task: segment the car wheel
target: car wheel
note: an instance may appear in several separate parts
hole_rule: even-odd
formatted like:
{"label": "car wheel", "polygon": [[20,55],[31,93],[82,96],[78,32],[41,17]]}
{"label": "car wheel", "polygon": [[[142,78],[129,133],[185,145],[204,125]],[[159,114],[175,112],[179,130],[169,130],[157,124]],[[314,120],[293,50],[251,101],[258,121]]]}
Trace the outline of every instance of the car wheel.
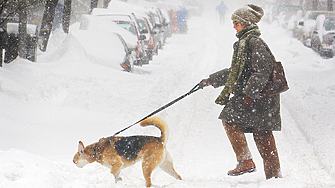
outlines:
{"label": "car wheel", "polygon": [[333,52],[331,51],[321,51],[320,53],[323,58],[333,58]]}
{"label": "car wheel", "polygon": [[159,49],[163,49],[163,45],[162,42],[159,42]]}

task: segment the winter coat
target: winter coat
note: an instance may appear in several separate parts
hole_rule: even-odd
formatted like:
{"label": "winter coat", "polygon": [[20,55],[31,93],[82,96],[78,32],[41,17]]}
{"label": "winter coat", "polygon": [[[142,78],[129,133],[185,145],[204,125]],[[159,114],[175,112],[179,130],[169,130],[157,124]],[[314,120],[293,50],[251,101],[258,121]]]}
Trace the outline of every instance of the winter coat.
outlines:
{"label": "winter coat", "polygon": [[[271,52],[267,50],[265,45],[259,37],[253,35],[247,45],[247,59],[241,76],[233,96],[229,100],[223,109],[219,117],[219,118],[231,125],[242,125],[244,132],[249,133],[254,129],[260,130],[264,130],[281,131],[280,101],[280,97],[279,94],[275,96],[263,98],[259,98],[258,95],[263,89],[266,84],[273,69],[273,64],[275,60]],[[210,79],[211,79],[215,88],[222,86],[226,83],[230,69],[224,69],[210,75]],[[245,95],[252,99],[252,104],[249,106],[245,105],[243,99]],[[237,41],[234,45],[234,54],[237,53],[238,44]]]}

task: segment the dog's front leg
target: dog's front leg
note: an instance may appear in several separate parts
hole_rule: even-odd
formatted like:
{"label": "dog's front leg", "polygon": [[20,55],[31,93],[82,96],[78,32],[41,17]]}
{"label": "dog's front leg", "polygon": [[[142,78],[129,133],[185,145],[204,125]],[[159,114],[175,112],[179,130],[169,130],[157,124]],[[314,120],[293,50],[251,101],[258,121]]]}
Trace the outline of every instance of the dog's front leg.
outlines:
{"label": "dog's front leg", "polygon": [[111,169],[110,173],[113,174],[115,178],[115,182],[117,183],[117,182],[122,180],[123,179],[119,176],[122,168],[123,167],[123,163],[121,159],[122,158],[115,157],[117,158],[106,158],[104,159],[105,163],[103,165]]}
{"label": "dog's front leg", "polygon": [[115,178],[115,183],[119,182],[117,181],[122,181],[122,178],[118,175],[120,175],[121,170],[118,170],[120,171],[115,174],[113,174]]}
{"label": "dog's front leg", "polygon": [[118,175],[120,175],[121,169],[123,165],[123,163],[121,162],[113,162],[115,163],[111,164],[110,169],[111,167],[111,174],[113,174],[115,178],[115,182],[117,183],[117,182],[122,180],[122,178]]}

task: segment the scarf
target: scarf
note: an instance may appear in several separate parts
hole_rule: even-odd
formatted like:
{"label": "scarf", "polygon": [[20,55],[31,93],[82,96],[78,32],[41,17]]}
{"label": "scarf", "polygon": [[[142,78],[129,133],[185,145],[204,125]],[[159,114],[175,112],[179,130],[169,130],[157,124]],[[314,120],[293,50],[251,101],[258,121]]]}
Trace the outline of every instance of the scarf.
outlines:
{"label": "scarf", "polygon": [[252,36],[260,36],[260,31],[257,25],[252,24],[239,32],[236,35],[239,40],[238,39],[238,44],[237,53],[234,53],[227,81],[226,80],[225,86],[221,93],[216,100],[215,103],[222,105],[225,105],[229,99],[229,98],[232,93],[233,95],[236,88],[239,78],[240,78],[244,68],[246,59],[247,59],[247,43]]}

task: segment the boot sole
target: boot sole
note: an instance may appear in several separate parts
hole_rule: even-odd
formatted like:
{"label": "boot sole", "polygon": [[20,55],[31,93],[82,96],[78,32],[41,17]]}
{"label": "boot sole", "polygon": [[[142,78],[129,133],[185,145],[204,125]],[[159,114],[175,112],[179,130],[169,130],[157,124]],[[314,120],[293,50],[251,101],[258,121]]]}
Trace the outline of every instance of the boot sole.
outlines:
{"label": "boot sole", "polygon": [[256,172],[256,167],[251,167],[253,168],[249,168],[241,171],[230,173],[227,174],[230,176],[238,176],[243,174],[248,173]]}

